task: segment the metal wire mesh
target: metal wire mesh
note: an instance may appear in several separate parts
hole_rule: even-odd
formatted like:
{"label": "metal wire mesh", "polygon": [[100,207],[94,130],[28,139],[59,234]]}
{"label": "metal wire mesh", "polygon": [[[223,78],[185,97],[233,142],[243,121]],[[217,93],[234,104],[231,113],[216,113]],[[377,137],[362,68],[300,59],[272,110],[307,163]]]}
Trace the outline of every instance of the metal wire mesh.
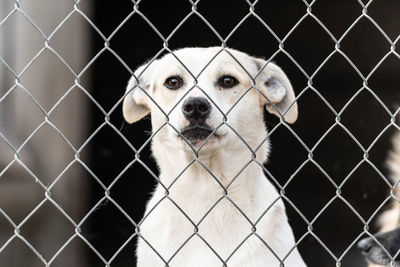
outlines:
{"label": "metal wire mesh", "polygon": [[[40,35],[43,41],[43,47],[21,71],[17,72],[8,64],[6,59],[0,57],[0,62],[12,75],[15,80],[14,84],[0,97],[0,105],[17,88],[22,89],[25,94],[41,111],[43,120],[31,133],[20,146],[16,147],[4,133],[0,132],[0,137],[14,153],[14,158],[0,172],[0,178],[15,164],[22,166],[31,176],[32,180],[40,185],[43,191],[43,199],[20,223],[16,223],[6,212],[0,209],[0,213],[14,229],[14,233],[0,248],[0,255],[14,239],[20,239],[38,257],[44,266],[52,266],[57,258],[74,239],[80,239],[89,247],[106,266],[113,266],[113,262],[128,243],[135,238],[141,238],[148,244],[167,266],[177,254],[193,236],[199,237],[220,260],[222,266],[229,265],[229,260],[245,241],[252,236],[258,237],[269,250],[268,245],[256,232],[258,222],[278,200],[282,199],[297,212],[307,225],[307,231],[297,240],[296,247],[308,236],[312,236],[334,260],[337,266],[341,265],[342,259],[363,235],[373,236],[369,229],[370,224],[386,203],[394,197],[392,184],[374,163],[368,159],[370,152],[385,132],[394,127],[400,131],[400,127],[396,122],[396,117],[400,112],[399,108],[393,113],[369,86],[368,82],[370,78],[388,57],[392,55],[400,59],[400,55],[396,49],[400,36],[392,40],[372,17],[368,13],[368,8],[374,1],[365,2],[357,0],[362,12],[340,37],[336,38],[327,27],[313,12],[313,6],[317,1],[303,1],[305,13],[283,38],[279,37],[269,25],[257,13],[257,0],[253,2],[246,0],[248,12],[231,31],[227,36],[223,37],[197,9],[200,0],[196,1],[189,0],[192,9],[168,36],[163,35],[141,10],[140,6],[142,1],[132,1],[132,11],[107,37],[80,7],[80,0],[71,1],[72,10],[51,33],[46,35],[30,16],[26,13],[18,0],[14,2],[14,7],[0,22],[0,28],[16,13],[23,15]],[[139,16],[144,20],[164,44],[148,63],[149,65],[164,52],[170,52],[195,81],[221,52],[227,52],[248,75],[252,82],[251,86],[225,114],[217,105],[216,107],[224,118],[214,132],[224,125],[230,128],[255,156],[247,162],[243,162],[243,167],[226,187],[219,180],[198,158],[198,154],[207,140],[199,148],[192,148],[195,157],[185,169],[167,186],[162,183],[154,172],[140,159],[140,154],[163,127],[170,127],[180,134],[168,120],[170,114],[193,88],[199,88],[208,99],[215,104],[205,91],[196,84],[177,102],[172,110],[168,112],[162,110],[158,103],[152,100],[166,117],[165,123],[158,129],[154,129],[148,139],[139,147],[135,147],[110,120],[111,115],[118,110],[124,98],[124,95],[107,111],[80,82],[81,78],[101,55],[107,52],[111,53],[130,74],[134,76],[134,72],[124,60],[113,48],[111,44],[115,36],[132,16]],[[307,86],[296,95],[296,102],[306,93],[312,91],[335,116],[335,121],[314,145],[308,146],[283,118],[271,129],[261,144],[254,151],[228,122],[226,117],[250,90],[259,90],[253,81],[270,61],[279,54],[283,54],[294,64],[307,80]],[[46,109],[30,92],[29,88],[20,83],[20,78],[44,52],[52,52],[74,77],[74,87],[79,88],[101,112],[105,121],[79,146],[75,146],[52,121],[53,112],[72,90],[67,91],[50,109]],[[45,124],[55,130],[73,152],[75,157],[50,184],[46,184],[20,159],[20,153],[26,145]],[[163,258],[152,245],[140,234],[140,226],[146,222],[147,216],[163,201],[168,201],[174,204],[193,226],[193,233],[170,258]],[[193,221],[167,193],[187,168],[195,162],[203,166],[220,186],[224,192],[198,222]],[[109,193],[123,174],[134,164],[141,164],[148,172],[164,189],[166,193],[164,198],[160,200],[140,222],[134,220]],[[250,231],[246,237],[227,258],[222,258],[198,232],[199,225],[222,199],[229,201],[248,222],[254,231]],[[124,140],[127,146],[135,153],[135,157],[108,186],[100,179],[80,157],[81,153],[95,136],[105,127],[109,127]],[[126,217],[136,230],[116,252],[111,258],[105,258],[81,232],[81,227],[104,201],[109,201]],[[213,32],[221,44],[221,48],[196,76],[185,66],[169,46],[170,40],[190,17],[198,17]],[[229,196],[227,190],[246,167],[252,163],[259,165],[279,190],[280,196],[263,213],[256,221],[251,221]],[[79,222],[74,220],[52,196],[52,190],[73,164],[80,164],[103,189],[104,195]],[[80,72],[76,72],[52,45],[52,38],[73,15],[81,16],[104,42],[104,46]],[[45,203],[50,203],[74,226],[75,232],[51,258],[46,258],[21,234],[20,229]],[[241,63],[226,48],[232,35],[251,17],[255,18],[278,43],[276,50],[256,76],[252,77]],[[281,184],[263,164],[256,159],[255,154],[272,133],[282,127],[286,128],[307,152],[308,156],[293,173],[285,184]],[[353,212],[364,225],[364,229],[356,239],[338,256],[313,232],[313,225],[335,200],[340,200]],[[307,219],[302,212],[285,194],[285,190],[306,164],[313,164],[325,177],[336,190],[335,196],[327,203],[313,219]],[[363,157],[342,182],[338,184],[313,157],[314,153],[320,144],[333,129],[338,127],[342,128],[363,153]],[[361,87],[340,110],[336,110],[333,106],[313,85],[313,79],[334,55],[341,55],[362,79]],[[309,17],[326,32],[334,45],[334,48],[314,72],[307,72],[285,48],[285,43],[300,24]],[[391,196],[387,197],[371,216],[366,221],[342,194],[342,188],[362,164],[369,164],[392,191]],[[390,49],[367,75],[362,74],[358,67],[341,48],[341,43],[361,19],[367,19],[381,34],[390,46]],[[341,116],[361,92],[368,92],[382,107],[391,119],[390,123],[384,128],[368,146],[363,146],[353,134],[341,121]],[[279,260],[283,266],[285,260],[291,252],[290,250],[287,255]],[[147,93],[143,88],[139,88],[145,93]]]}

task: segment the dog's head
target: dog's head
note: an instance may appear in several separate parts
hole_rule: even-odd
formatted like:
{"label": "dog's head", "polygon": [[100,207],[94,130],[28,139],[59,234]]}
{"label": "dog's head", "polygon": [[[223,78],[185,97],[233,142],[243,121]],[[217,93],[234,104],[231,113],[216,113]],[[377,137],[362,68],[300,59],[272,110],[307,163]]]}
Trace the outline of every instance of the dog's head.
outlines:
{"label": "dog's head", "polygon": [[[375,235],[375,239],[381,244],[379,244],[371,237],[360,240],[357,245],[358,247],[369,261],[375,264],[384,266],[388,266],[391,261],[391,257],[395,257],[394,260],[396,266],[400,266],[400,256],[397,256],[397,254],[400,249],[400,227],[399,227],[392,231],[381,233]],[[385,248],[385,250],[381,248]]]}
{"label": "dog's head", "polygon": [[297,119],[297,107],[292,87],[285,73],[276,65],[235,50],[213,47],[211,48],[186,48],[175,51],[141,66],[137,69],[128,84],[123,106],[123,114],[126,120],[130,123],[136,122],[151,112],[153,132],[157,132],[154,138],[161,141],[163,145],[188,151],[198,149],[199,153],[226,147],[245,146],[245,142],[253,149],[265,142],[266,132],[263,120],[263,109],[265,105],[268,111],[280,117],[287,122],[292,123]]}

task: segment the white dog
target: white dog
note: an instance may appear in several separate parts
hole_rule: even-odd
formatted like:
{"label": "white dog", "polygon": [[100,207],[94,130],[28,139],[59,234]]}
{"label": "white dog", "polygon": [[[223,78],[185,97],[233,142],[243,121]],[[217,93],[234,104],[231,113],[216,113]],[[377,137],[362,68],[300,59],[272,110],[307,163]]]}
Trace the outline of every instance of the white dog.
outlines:
{"label": "white dog", "polygon": [[159,182],[147,206],[145,215],[140,224],[140,237],[138,242],[137,255],[139,267],[172,266],[248,266],[252,267],[263,266],[305,266],[296,246],[293,234],[286,215],[284,204],[275,188],[264,175],[262,165],[267,159],[270,148],[263,119],[263,108],[279,116],[287,122],[292,123],[297,119],[297,107],[292,86],[283,71],[276,65],[235,50],[214,47],[210,48],[187,48],[178,50],[137,69],[129,82],[123,105],[124,118],[130,123],[136,122],[151,112],[152,132],[152,151],[160,170]]}
{"label": "white dog", "polygon": [[[400,133],[397,133],[393,138],[392,145],[394,145],[387,161],[387,165],[389,170],[389,177],[394,187],[394,194],[396,198],[392,199],[390,208],[381,214],[378,219],[380,229],[379,233],[375,235],[375,239],[381,244],[376,243],[374,239],[370,237],[360,240],[358,246],[368,260],[369,262],[369,267],[389,266],[391,259],[388,254],[392,257],[397,256],[394,260],[396,266],[400,266],[400,257],[396,255],[400,248],[400,186],[399,182],[400,176]],[[382,248],[382,245],[386,250],[385,252]]]}

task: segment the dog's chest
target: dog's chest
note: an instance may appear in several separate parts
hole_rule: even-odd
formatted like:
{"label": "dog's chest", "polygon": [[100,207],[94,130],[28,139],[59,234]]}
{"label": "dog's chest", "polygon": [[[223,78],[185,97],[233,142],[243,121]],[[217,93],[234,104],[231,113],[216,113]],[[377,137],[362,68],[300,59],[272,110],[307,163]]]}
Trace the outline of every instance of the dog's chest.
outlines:
{"label": "dog's chest", "polygon": [[[166,203],[160,207],[160,212],[155,212],[154,217],[159,223],[154,223],[153,226],[143,228],[143,234],[152,244],[155,243],[155,247],[165,259],[171,259],[173,257],[171,262],[179,266],[192,266],[196,262],[201,262],[203,266],[215,266],[222,265],[219,257],[225,260],[246,238],[251,231],[251,225],[236,209],[228,200],[223,199],[215,207],[197,207],[197,213],[186,211],[184,206],[181,211],[171,203]],[[204,262],[209,260],[209,265]],[[192,203],[195,207],[197,203]],[[165,217],[168,213],[169,217]]]}
{"label": "dog's chest", "polygon": [[[231,200],[229,196],[224,198],[222,194],[194,194],[190,195],[181,192],[178,196],[170,195],[171,200],[165,198],[151,213],[141,227],[141,233],[154,247],[166,261],[170,260],[173,266],[193,266],[197,262],[202,264],[198,266],[220,266],[227,258],[231,263],[247,257],[242,255],[250,255],[260,247],[265,247],[255,235],[251,235],[253,226],[248,219],[255,221],[255,218],[261,214],[262,209],[247,196],[247,201]],[[157,191],[149,205],[150,207],[162,197]],[[260,231],[261,236],[267,234]]]}

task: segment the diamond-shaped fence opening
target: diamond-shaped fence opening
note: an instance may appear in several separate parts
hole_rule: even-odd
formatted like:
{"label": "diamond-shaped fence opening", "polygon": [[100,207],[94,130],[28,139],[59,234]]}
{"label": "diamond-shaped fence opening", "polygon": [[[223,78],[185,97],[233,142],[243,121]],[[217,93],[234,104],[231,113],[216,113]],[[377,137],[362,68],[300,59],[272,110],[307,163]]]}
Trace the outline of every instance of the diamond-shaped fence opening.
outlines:
{"label": "diamond-shaped fence opening", "polygon": [[[264,266],[289,266],[290,257],[298,249],[308,266],[367,266],[364,258],[357,249],[357,243],[362,237],[371,236],[380,228],[375,225],[376,217],[396,201],[396,170],[385,164],[389,151],[400,144],[390,142],[392,134],[400,131],[398,120],[400,100],[399,2],[395,0],[381,1],[330,1],[326,0],[270,1],[154,1],[148,0],[111,2],[87,0],[36,1],[30,0],[5,0],[0,3],[0,193],[0,266],[134,266],[142,262],[136,258],[144,247],[159,266],[181,266],[182,255],[201,256],[204,262],[194,262],[192,266],[256,266],[257,256],[245,254],[254,245],[272,258]],[[181,142],[191,145],[172,119],[188,95],[197,92],[214,106],[219,120],[212,134],[224,129],[230,133],[242,153],[231,155],[224,165],[227,173],[214,168],[199,155],[212,135],[189,150],[187,165],[178,164],[170,174],[159,170],[151,148],[153,140],[161,140],[166,129],[183,138]],[[139,65],[147,61],[148,67],[134,76],[139,82],[157,64],[156,60],[167,53],[194,84],[168,108],[140,83],[130,90],[142,91],[165,121],[152,126],[149,116],[131,126],[124,122],[121,112],[127,82]],[[271,104],[270,93],[265,93],[256,82],[272,62],[281,66],[293,85],[299,110],[299,120],[293,125],[284,121],[293,102],[284,111]],[[201,81],[223,56],[250,82],[243,91],[233,90],[236,100],[229,106],[221,106]],[[256,142],[248,139],[237,125],[236,114],[254,93],[263,98],[274,115],[259,110],[269,132]],[[258,212],[251,212],[235,193],[244,184],[250,185],[248,174],[252,168],[264,172],[263,186],[271,184],[278,192],[267,195],[263,203],[252,203]],[[277,235],[264,223],[274,217],[279,205],[284,205],[296,240],[286,252],[266,238],[265,231]],[[176,48],[218,46],[196,71]],[[265,59],[256,72],[227,46]],[[152,233],[147,230],[160,217],[161,230],[179,222],[179,231]],[[216,193],[209,197],[185,201],[183,188],[201,195],[210,190]],[[270,140],[272,147],[268,162],[261,162],[260,155]],[[193,169],[201,173],[201,181],[189,177]],[[236,215],[230,221],[224,221],[227,209]],[[244,159],[238,165],[228,165],[237,158]],[[383,249],[382,255],[395,256],[393,252]],[[156,186],[152,202],[146,204]],[[252,193],[245,197],[253,201]]]}

